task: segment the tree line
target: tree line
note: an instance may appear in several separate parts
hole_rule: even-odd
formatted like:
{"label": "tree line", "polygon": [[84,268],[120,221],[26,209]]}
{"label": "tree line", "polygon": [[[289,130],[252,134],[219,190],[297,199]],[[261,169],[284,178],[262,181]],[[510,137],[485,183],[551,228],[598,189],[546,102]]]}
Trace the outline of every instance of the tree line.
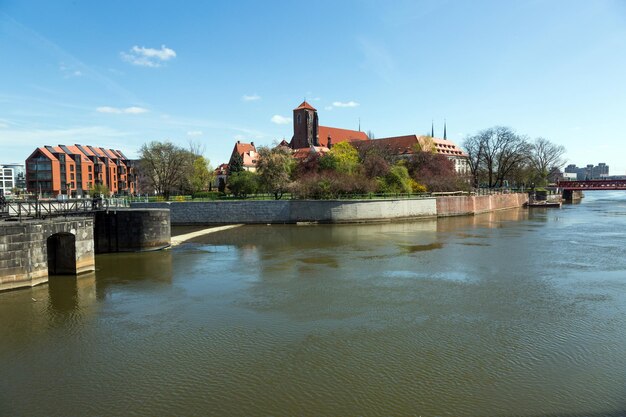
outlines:
{"label": "tree line", "polygon": [[426,151],[416,148],[409,157],[400,157],[389,149],[375,147],[357,148],[345,141],[335,145],[325,154],[311,151],[305,158],[295,159],[290,148],[282,146],[269,147],[265,146],[258,148],[256,172],[244,170],[235,158],[230,166],[227,188],[234,196],[242,197],[259,192],[272,194],[277,200],[287,193],[296,198],[311,199],[325,199],[374,193],[398,194],[403,193],[422,193],[430,191],[454,191],[468,188],[467,180],[457,174],[451,161],[446,157],[431,151]]}
{"label": "tree line", "polygon": [[555,144],[544,138],[538,138],[531,140],[507,127],[496,126],[482,131],[475,135],[468,137],[463,143],[463,147],[468,155],[472,184],[474,188],[483,187],[491,188],[502,187],[507,184],[513,186],[531,185],[542,186],[547,185],[565,163],[564,155],[566,150],[562,145]]}
{"label": "tree line", "polygon": [[[436,153],[434,146],[429,146],[427,141],[424,150],[417,144],[408,155],[399,155],[393,150],[378,146],[354,146],[346,142],[336,143],[327,153],[311,152],[304,158],[295,159],[290,148],[282,146],[262,146],[257,149],[256,172],[244,169],[242,155],[235,155],[230,162],[227,181],[219,186],[219,192],[243,198],[255,193],[268,193],[278,200],[288,193],[294,198],[326,199],[352,195],[379,193],[390,194],[458,191],[468,191],[473,188],[488,187],[546,185],[550,179],[564,164],[565,148],[542,138],[531,140],[509,128],[496,126],[479,132],[465,139],[463,147],[468,156],[469,174],[457,174],[454,163],[447,156]],[[212,190],[215,175],[200,146],[192,144],[186,149],[170,143],[153,141],[142,146],[140,150],[141,160],[140,167],[148,187],[157,194],[168,198],[173,194],[198,194]]]}

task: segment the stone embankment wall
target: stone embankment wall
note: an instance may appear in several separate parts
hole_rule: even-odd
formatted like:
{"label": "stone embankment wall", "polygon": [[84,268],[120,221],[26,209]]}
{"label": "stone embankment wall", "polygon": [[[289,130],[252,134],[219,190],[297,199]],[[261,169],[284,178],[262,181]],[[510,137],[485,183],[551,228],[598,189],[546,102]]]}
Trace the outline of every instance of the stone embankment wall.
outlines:
{"label": "stone embankment wall", "polygon": [[70,220],[62,218],[55,219],[18,222],[0,222],[0,291],[10,289],[28,286],[32,286],[48,281],[48,238],[54,235],[65,237],[72,235],[70,240],[75,241],[75,245],[68,245],[62,244],[57,247],[57,251],[69,251],[64,254],[58,252],[58,256],[71,256],[70,262],[73,273],[78,274],[95,270],[93,234],[93,218],[74,218]]}
{"label": "stone embankment wall", "polygon": [[94,236],[96,253],[134,252],[158,250],[169,246],[171,237],[170,214],[169,210],[156,208],[144,209],[126,209],[122,208],[105,211],[99,211],[95,213],[95,219]]}
{"label": "stone embankment wall", "polygon": [[187,202],[155,203],[132,203],[131,208],[170,208],[171,225],[214,224],[240,224],[292,223],[305,222],[334,223],[345,223],[387,221],[397,219],[413,219],[436,216],[436,198],[423,198],[421,199],[371,200],[348,201],[344,200],[309,200],[243,201]]}
{"label": "stone embankment wall", "polygon": [[528,200],[528,195],[521,193],[515,193],[511,194],[505,194],[478,196],[455,196],[437,197],[437,215],[441,217],[471,215],[498,210],[514,208],[523,206]]}
{"label": "stone embankment wall", "polygon": [[252,224],[309,222],[332,223],[353,223],[413,219],[441,216],[471,215],[490,211],[520,207],[528,200],[526,194],[504,194],[487,196],[451,196],[432,198],[388,200],[360,200],[356,201],[336,200],[289,200],[267,201],[236,201],[149,203],[132,203],[132,208],[170,208],[171,225],[213,224]]}

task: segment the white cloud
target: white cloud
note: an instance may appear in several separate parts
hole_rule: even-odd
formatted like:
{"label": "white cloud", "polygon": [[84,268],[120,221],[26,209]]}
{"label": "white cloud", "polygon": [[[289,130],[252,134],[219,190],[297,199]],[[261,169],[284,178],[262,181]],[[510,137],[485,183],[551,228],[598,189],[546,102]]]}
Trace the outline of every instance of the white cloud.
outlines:
{"label": "white cloud", "polygon": [[286,117],[278,115],[274,115],[273,117],[272,115],[271,122],[281,125],[291,123],[291,118]]}
{"label": "white cloud", "polygon": [[59,64],[59,69],[64,76],[64,78],[79,77],[84,76],[83,72],[69,65],[67,65],[63,63]]}
{"label": "white cloud", "polygon": [[256,101],[261,99],[261,97],[260,96],[256,94],[251,94],[253,95],[243,95],[242,100],[246,102],[252,101]]}
{"label": "white cloud", "polygon": [[334,107],[345,108],[349,108],[358,107],[360,104],[354,101],[344,102],[343,102],[336,101],[332,103],[333,108]]}
{"label": "white cloud", "polygon": [[204,133],[203,132],[199,130],[196,130],[192,131],[188,131],[187,134],[188,136],[197,137],[195,136],[200,136]]}
{"label": "white cloud", "polygon": [[148,110],[144,108],[140,107],[135,107],[119,108],[107,106],[101,106],[96,109],[99,113],[120,114],[139,114],[148,112]]}
{"label": "white cloud", "polygon": [[160,67],[164,62],[176,57],[176,52],[172,49],[168,48],[164,45],[159,49],[140,47],[135,45],[130,49],[129,53],[123,52],[120,53],[122,59],[134,65],[150,67]]}
{"label": "white cloud", "polygon": [[139,114],[148,112],[148,110],[144,108],[140,107],[129,107],[125,109],[123,109],[124,114],[125,113],[132,114]]}

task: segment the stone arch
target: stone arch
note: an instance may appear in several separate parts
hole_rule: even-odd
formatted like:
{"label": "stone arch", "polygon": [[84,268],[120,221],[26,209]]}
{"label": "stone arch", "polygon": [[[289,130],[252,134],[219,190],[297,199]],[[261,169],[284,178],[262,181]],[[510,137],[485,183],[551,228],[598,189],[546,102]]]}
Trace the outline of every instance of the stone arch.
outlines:
{"label": "stone arch", "polygon": [[46,241],[47,249],[47,255],[48,275],[77,275],[76,249],[76,237],[73,233],[61,232],[49,236]]}

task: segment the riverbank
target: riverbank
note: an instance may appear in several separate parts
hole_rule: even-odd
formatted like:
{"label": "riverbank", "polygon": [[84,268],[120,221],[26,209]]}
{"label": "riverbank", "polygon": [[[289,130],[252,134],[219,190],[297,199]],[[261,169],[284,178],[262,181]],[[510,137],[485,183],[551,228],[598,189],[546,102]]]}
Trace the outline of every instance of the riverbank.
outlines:
{"label": "riverbank", "polygon": [[472,215],[493,211],[521,207],[527,200],[527,194],[514,193],[507,194],[480,196],[448,196],[408,199],[362,200],[307,200],[241,201],[181,202],[131,203],[132,208],[169,208],[171,225],[249,224],[294,224],[302,222],[323,223],[341,223],[384,222],[427,218]]}

